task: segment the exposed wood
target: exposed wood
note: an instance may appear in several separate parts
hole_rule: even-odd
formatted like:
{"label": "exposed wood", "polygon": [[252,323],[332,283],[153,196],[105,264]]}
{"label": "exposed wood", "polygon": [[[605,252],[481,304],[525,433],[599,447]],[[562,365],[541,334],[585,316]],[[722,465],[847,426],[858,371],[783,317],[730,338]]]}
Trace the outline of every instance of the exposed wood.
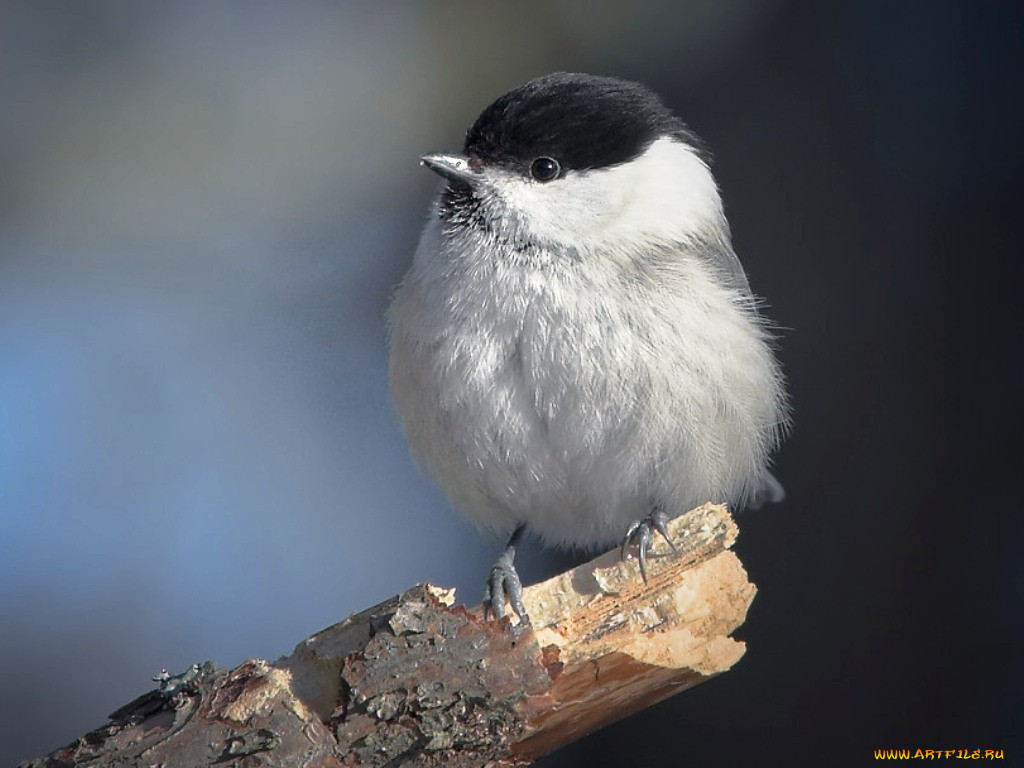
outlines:
{"label": "exposed wood", "polygon": [[169,768],[215,764],[225,766],[468,766],[525,764],[592,731],[729,669],[744,654],[744,644],[728,636],[742,622],[756,591],[730,548],[737,534],[736,525],[723,506],[705,505],[670,522],[669,531],[680,552],[672,555],[664,542],[656,542],[647,585],[641,580],[635,560],[620,561],[617,550],[526,590],[524,600],[532,622],[530,626],[483,620],[480,607],[470,610],[454,604],[454,590],[421,585],[313,635],[277,662],[251,660],[228,672],[207,664],[159,681],[161,687],[115,712],[110,723],[27,767],[157,765]]}

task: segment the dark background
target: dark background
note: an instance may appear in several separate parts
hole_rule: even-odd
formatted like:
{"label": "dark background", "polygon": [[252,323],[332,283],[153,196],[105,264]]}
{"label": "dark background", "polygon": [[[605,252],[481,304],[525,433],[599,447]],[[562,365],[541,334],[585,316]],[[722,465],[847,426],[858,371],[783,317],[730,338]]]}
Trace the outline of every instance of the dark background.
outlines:
{"label": "dark background", "polygon": [[[1012,764],[1024,750],[1024,573],[1019,565],[1024,373],[1021,259],[1024,5],[1008,2],[691,2],[669,4],[481,3],[0,3],[0,739],[2,764],[45,753],[102,723],[107,713],[147,689],[151,675],[208,658],[230,667],[253,655],[274,658],[314,631],[422,580],[455,585],[470,603],[498,547],[460,521],[410,461],[386,397],[384,314],[390,291],[407,266],[436,181],[415,164],[421,152],[459,148],[463,129],[492,98],[537,74],[560,69],[626,76],[653,86],[712,148],[738,252],[783,333],[782,352],[795,407],[795,426],[776,463],[789,494],[784,504],[742,516],[738,552],[760,590],[744,627],[748,653],[730,673],[550,756],[542,765],[860,765],[878,748],[1003,749]],[[533,581],[560,565],[527,552],[523,573]]]}

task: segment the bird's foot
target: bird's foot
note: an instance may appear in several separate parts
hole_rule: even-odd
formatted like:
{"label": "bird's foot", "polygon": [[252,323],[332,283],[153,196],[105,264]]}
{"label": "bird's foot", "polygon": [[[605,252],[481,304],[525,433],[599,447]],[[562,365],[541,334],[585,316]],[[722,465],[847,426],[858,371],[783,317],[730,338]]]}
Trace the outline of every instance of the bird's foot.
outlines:
{"label": "bird's foot", "polygon": [[668,516],[662,509],[656,509],[643,519],[635,521],[630,525],[622,541],[621,548],[621,559],[625,560],[627,555],[627,547],[631,544],[636,544],[639,566],[642,578],[646,585],[648,579],[646,566],[648,553],[652,544],[653,532],[658,532],[675,552],[679,551],[669,537],[667,529]]}
{"label": "bird's foot", "polygon": [[500,620],[505,616],[506,598],[514,613],[519,617],[521,624],[529,624],[529,619],[523,601],[523,587],[514,563],[515,549],[526,527],[521,524],[512,535],[503,553],[499,556],[491,570],[486,584],[483,611],[485,620],[491,615]]}

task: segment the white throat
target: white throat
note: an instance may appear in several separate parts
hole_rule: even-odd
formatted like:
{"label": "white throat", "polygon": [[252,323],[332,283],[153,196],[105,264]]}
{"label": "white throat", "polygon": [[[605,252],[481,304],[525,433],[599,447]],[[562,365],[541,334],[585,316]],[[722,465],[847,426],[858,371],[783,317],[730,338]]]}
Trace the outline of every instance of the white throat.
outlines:
{"label": "white throat", "polygon": [[719,193],[710,170],[691,147],[675,139],[664,137],[653,142],[640,156],[629,162],[608,168],[568,172],[564,177],[549,183],[542,183],[499,171],[486,171],[484,202],[490,216],[503,235],[582,253],[614,252],[668,243],[679,243],[722,226],[723,214]]}

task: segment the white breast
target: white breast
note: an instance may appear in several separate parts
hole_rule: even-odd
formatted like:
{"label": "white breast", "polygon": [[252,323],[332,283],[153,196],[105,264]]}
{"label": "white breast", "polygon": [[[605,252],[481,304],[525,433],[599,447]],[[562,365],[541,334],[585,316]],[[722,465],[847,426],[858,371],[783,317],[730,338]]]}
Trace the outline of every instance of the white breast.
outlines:
{"label": "white breast", "polygon": [[479,526],[506,533],[522,521],[550,544],[589,546],[617,542],[630,522],[660,505],[672,516],[706,500],[739,502],[760,485],[784,415],[781,379],[761,326],[744,297],[721,285],[698,257],[683,250],[653,252],[639,260],[559,258],[544,250],[495,257],[495,243],[474,235],[450,241],[435,218],[425,232],[413,266],[397,292],[389,314],[391,344],[390,379],[394,401],[414,454],[429,469],[454,504]]}

